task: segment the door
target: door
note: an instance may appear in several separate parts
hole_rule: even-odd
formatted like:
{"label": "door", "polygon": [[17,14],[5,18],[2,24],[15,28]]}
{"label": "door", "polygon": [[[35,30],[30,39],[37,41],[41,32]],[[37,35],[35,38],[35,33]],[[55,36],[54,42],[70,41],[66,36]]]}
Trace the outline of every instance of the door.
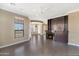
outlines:
{"label": "door", "polygon": [[53,19],[52,18],[51,25],[51,30],[55,35],[54,36],[54,40],[57,41],[64,43],[68,43],[68,17],[66,16],[62,16],[64,17],[60,17]]}

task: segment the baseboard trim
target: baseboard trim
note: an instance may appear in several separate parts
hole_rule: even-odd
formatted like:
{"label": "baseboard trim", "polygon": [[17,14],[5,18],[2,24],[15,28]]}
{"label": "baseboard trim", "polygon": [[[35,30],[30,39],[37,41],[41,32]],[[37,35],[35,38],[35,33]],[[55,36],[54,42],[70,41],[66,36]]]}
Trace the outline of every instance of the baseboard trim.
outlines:
{"label": "baseboard trim", "polygon": [[30,38],[27,40],[25,40],[17,42],[10,44],[2,46],[0,46],[0,48],[4,48],[10,46],[17,44],[18,44],[29,41],[30,39]]}
{"label": "baseboard trim", "polygon": [[68,43],[68,45],[71,45],[79,47],[79,45],[76,44]]}

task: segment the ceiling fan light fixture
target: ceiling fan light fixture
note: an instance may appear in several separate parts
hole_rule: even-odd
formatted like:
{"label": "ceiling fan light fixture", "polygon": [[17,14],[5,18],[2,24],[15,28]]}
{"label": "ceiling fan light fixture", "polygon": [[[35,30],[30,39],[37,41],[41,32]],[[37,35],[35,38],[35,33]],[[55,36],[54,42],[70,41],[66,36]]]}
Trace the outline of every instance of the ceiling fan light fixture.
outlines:
{"label": "ceiling fan light fixture", "polygon": [[11,3],[9,4],[15,6],[17,4],[13,3]]}

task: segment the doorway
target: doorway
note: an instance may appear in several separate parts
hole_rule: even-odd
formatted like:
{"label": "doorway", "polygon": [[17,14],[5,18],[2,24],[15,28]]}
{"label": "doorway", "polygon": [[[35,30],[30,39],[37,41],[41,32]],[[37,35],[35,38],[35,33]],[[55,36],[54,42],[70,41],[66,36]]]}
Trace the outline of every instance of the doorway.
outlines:
{"label": "doorway", "polygon": [[31,24],[31,34],[34,35],[42,35],[43,31],[43,23],[42,22],[32,21]]}

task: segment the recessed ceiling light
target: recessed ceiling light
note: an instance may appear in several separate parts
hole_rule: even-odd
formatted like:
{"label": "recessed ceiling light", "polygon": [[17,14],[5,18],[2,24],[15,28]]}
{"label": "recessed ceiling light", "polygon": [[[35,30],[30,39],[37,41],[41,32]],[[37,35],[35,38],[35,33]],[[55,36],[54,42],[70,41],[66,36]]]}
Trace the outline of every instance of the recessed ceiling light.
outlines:
{"label": "recessed ceiling light", "polygon": [[35,12],[38,10],[34,9],[31,11]]}
{"label": "recessed ceiling light", "polygon": [[44,8],[44,10],[50,9],[48,8]]}

